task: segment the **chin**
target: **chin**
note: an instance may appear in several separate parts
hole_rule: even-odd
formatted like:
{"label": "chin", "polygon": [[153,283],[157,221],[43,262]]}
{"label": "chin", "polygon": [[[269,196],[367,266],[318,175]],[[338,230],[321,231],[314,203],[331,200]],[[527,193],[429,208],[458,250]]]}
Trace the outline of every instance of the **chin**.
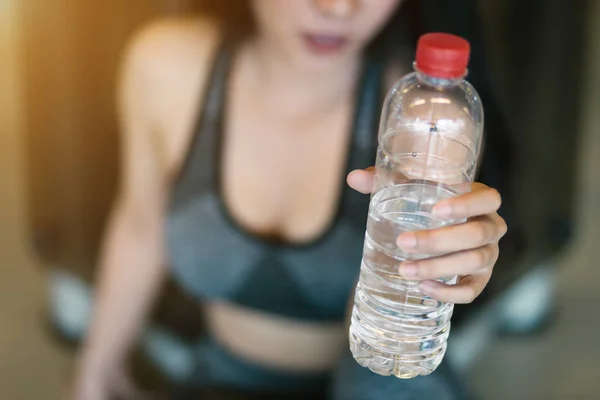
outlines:
{"label": "chin", "polygon": [[304,45],[295,46],[293,51],[290,49],[290,59],[299,67],[312,71],[327,70],[335,67],[342,68],[355,58],[359,57],[360,51],[352,48],[349,46],[338,51],[316,51]]}

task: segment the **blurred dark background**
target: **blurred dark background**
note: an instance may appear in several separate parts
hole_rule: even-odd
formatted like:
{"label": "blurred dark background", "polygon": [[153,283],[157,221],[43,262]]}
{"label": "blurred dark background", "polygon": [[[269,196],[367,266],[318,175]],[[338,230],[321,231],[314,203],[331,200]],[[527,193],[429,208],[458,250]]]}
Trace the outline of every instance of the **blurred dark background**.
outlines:
{"label": "blurred dark background", "polygon": [[[162,15],[183,13],[192,9],[194,0],[107,0],[102,2],[82,0],[3,0],[0,4],[0,296],[0,398],[23,399],[58,399],[72,368],[73,349],[59,341],[48,320],[47,281],[50,270],[67,269],[84,281],[91,281],[100,235],[114,192],[118,167],[117,129],[114,108],[116,71],[124,44],[131,33],[144,22]],[[600,346],[595,342],[600,323],[595,305],[600,299],[600,293],[596,290],[600,271],[594,268],[593,251],[600,224],[600,127],[600,44],[600,2],[547,0],[481,0],[478,5],[484,30],[494,85],[509,122],[517,136],[520,158],[518,175],[512,178],[517,195],[514,207],[524,235],[525,251],[490,283],[490,291],[501,295],[516,290],[519,301],[550,304],[541,322],[524,334],[497,336],[481,328],[494,306],[487,303],[470,317],[474,322],[464,325],[452,356],[464,371],[481,399],[594,399],[600,397]],[[169,312],[184,313],[178,297],[167,293],[156,318],[161,321],[177,320]],[[540,280],[546,282],[546,297],[526,297],[537,290]],[[459,352],[479,355],[466,357]]]}

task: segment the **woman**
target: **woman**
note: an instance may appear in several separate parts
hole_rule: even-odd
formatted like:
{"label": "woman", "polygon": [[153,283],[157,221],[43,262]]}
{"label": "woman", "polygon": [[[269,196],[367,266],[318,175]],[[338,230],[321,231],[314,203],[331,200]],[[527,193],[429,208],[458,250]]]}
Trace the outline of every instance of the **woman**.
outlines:
{"label": "woman", "polygon": [[[168,273],[198,301],[206,319],[207,338],[198,349],[198,369],[192,383],[202,386],[225,386],[270,392],[280,390],[328,393],[331,399],[426,398],[462,398],[460,387],[443,366],[431,376],[407,381],[377,376],[356,364],[349,356],[345,320],[359,269],[372,172],[366,168],[374,162],[378,116],[383,93],[400,77],[409,71],[411,50],[402,44],[412,42],[409,30],[390,38],[386,22],[407,12],[402,0],[256,0],[236,3],[237,20],[196,19],[160,21],[138,33],[127,53],[120,90],[124,159],[121,187],[107,232],[93,324],[80,358],[76,398],[88,400],[109,398],[118,379],[126,354],[140,332],[157,290]],[[424,281],[423,290],[431,297],[448,302],[469,303],[488,283],[506,225],[497,212],[501,199],[495,190],[478,183],[472,193],[445,204],[448,218],[470,218],[468,223],[447,229],[404,234],[398,243],[443,256],[420,262],[399,273]],[[432,280],[451,274],[464,276],[453,288]],[[341,184],[346,173],[350,189]]]}

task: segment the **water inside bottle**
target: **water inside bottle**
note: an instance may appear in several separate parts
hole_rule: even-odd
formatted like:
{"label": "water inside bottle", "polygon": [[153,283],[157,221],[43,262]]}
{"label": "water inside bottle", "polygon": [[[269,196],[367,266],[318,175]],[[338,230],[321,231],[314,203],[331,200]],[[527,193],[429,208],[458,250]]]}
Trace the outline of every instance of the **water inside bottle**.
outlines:
{"label": "water inside bottle", "polygon": [[[433,140],[415,134],[410,140],[412,144],[421,142],[422,146],[418,151],[388,153],[385,145],[380,148],[377,176],[380,189],[372,196],[367,225],[360,279],[356,292],[350,332],[351,349],[356,360],[362,365],[381,375],[394,375],[401,378],[411,378],[418,375],[426,375],[435,370],[444,357],[453,305],[435,300],[424,295],[418,288],[419,281],[406,280],[399,274],[399,266],[404,260],[429,258],[429,254],[406,254],[396,244],[396,238],[404,232],[428,229],[435,229],[462,222],[442,220],[434,217],[431,212],[434,205],[442,200],[450,198],[467,191],[474,158],[470,158],[465,146],[453,138],[438,137]],[[405,134],[402,138],[390,137],[387,144],[398,147],[408,142]],[[457,277],[446,277],[439,280],[452,285]]]}
{"label": "water inside bottle", "polygon": [[[353,314],[354,352],[358,362],[380,374],[387,375],[391,374],[405,378],[427,374],[437,367],[445,351],[445,342],[449,329],[449,323],[452,312],[452,305],[439,302],[424,295],[419,291],[417,281],[406,280],[399,275],[399,264],[408,258],[396,245],[395,240],[402,232],[443,227],[450,223],[435,218],[426,210],[416,211],[419,204],[418,194],[422,192],[425,196],[421,206],[436,203],[427,201],[428,196],[438,199],[441,192],[440,185],[413,182],[385,188],[373,196],[368,219],[360,279],[356,292],[355,308]],[[446,197],[454,196],[453,192],[446,189]],[[445,281],[452,284],[456,278],[448,277]],[[410,258],[426,258],[425,253]]]}

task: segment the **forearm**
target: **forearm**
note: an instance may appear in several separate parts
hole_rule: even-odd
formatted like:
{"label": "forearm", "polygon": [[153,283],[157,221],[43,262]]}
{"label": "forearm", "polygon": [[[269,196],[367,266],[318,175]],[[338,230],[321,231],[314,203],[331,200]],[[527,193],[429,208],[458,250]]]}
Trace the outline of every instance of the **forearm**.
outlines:
{"label": "forearm", "polygon": [[108,227],[106,239],[101,257],[93,319],[81,356],[79,372],[82,378],[87,377],[94,379],[108,375],[122,363],[129,349],[139,334],[164,276],[162,230],[158,222],[141,217],[127,205],[119,205],[115,211]]}

